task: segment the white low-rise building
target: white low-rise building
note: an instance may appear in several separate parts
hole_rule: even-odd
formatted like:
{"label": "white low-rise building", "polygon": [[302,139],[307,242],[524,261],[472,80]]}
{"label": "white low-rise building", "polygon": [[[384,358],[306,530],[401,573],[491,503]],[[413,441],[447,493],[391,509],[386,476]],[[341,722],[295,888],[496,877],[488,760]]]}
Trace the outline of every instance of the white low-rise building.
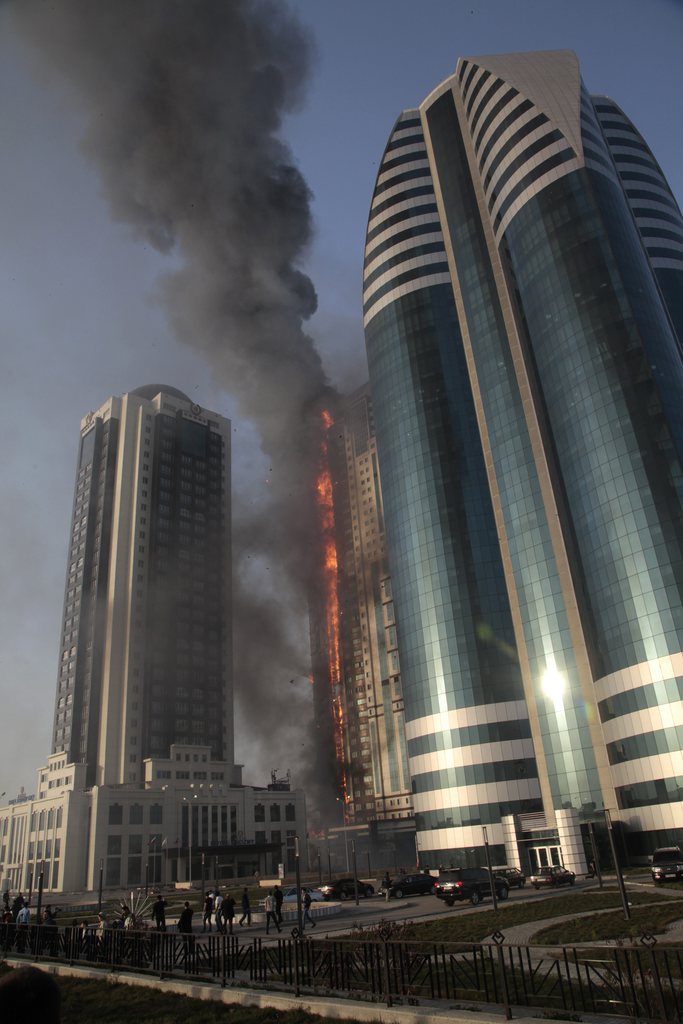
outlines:
{"label": "white low-rise building", "polygon": [[[41,873],[44,891],[58,892],[146,886],[199,883],[276,874],[281,863],[288,872],[294,869],[294,838],[306,836],[305,793],[276,778],[262,788],[241,783],[241,766],[211,759],[211,747],[173,744],[168,759],[145,759],[141,783],[86,787],[86,765],[68,763],[64,754],[51,754],[45,767],[39,770],[37,794],[0,807],[0,889],[37,890]],[[301,867],[305,867],[306,843],[300,843]]]}

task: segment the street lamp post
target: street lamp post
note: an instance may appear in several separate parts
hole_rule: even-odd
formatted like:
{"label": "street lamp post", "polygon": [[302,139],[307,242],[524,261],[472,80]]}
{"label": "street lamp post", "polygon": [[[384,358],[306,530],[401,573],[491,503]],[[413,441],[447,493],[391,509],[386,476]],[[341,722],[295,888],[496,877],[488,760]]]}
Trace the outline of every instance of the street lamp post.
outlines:
{"label": "street lamp post", "polygon": [[299,837],[295,835],[295,873],[297,900],[297,922],[298,934],[301,938],[303,932],[302,905],[301,890],[300,859],[299,846]]}
{"label": "street lamp post", "polygon": [[345,814],[345,804],[342,798],[337,797],[336,799],[340,804],[342,815],[342,824],[344,839],[346,873],[348,874],[350,870],[349,857],[348,843]]}
{"label": "street lamp post", "polygon": [[599,888],[603,889],[603,882],[601,870],[599,862],[599,858],[595,836],[594,825],[590,820],[587,824],[591,846],[593,861],[599,884]]}
{"label": "street lamp post", "polygon": [[43,888],[44,882],[44,861],[42,859],[38,881],[38,896],[36,920],[39,925],[41,924]]}
{"label": "street lamp post", "polygon": [[356,854],[355,838],[351,840],[352,849],[353,879],[354,885],[354,894],[356,907],[359,903],[358,888],[357,869]]}
{"label": "street lamp post", "polygon": [[[192,832],[192,813],[193,805],[191,800],[184,796],[182,801],[188,803],[188,859],[187,880],[189,884],[189,888],[192,889],[193,884],[192,873],[192,841],[193,837]],[[196,793],[193,798],[196,799]]]}
{"label": "street lamp post", "polygon": [[613,860],[615,866],[617,882],[619,888],[621,899],[623,912],[626,920],[629,920],[631,916],[623,877],[619,861],[617,855],[613,834],[613,825],[610,811],[605,809],[604,814],[607,827],[607,832]]}
{"label": "street lamp post", "polygon": [[487,831],[486,827],[482,828],[483,833],[485,852],[487,867],[489,874],[493,907],[494,911],[497,911],[497,897],[494,877],[491,864],[490,853]]}

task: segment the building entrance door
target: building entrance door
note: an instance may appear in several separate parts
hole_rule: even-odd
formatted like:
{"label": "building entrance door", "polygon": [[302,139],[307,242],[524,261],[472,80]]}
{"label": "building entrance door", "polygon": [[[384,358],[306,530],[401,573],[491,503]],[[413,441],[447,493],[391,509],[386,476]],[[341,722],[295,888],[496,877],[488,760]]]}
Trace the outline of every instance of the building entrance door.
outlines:
{"label": "building entrance door", "polygon": [[535,847],[530,847],[529,851],[532,873],[543,867],[551,865],[559,865],[561,862],[561,851],[559,846],[539,846]]}

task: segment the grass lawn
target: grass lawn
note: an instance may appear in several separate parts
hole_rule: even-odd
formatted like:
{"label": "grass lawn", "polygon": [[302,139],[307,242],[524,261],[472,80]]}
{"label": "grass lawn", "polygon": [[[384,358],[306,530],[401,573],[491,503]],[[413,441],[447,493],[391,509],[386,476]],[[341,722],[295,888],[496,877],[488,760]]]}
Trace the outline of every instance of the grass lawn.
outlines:
{"label": "grass lawn", "polygon": [[95,980],[86,980],[55,976],[62,995],[62,1024],[130,1024],[135,1021],[151,1024],[321,1024],[322,1018],[299,1010],[285,1011],[195,1000],[186,996],[166,993],[162,991]]}
{"label": "grass lawn", "polygon": [[575,919],[549,926],[536,933],[533,938],[534,944],[566,944],[574,945],[579,943],[638,937],[645,932],[656,934],[663,932],[666,925],[675,920],[683,918],[683,900],[666,906],[640,907],[632,907],[630,921],[625,919],[622,911],[590,917]]}
{"label": "grass lawn", "polygon": [[[456,905],[452,910],[452,916],[422,923],[410,923],[401,934],[400,939],[419,940],[433,942],[479,942],[498,929],[504,934],[506,929],[516,925],[558,917],[566,918],[560,929],[564,940],[570,942],[567,922],[571,921],[577,913],[622,907],[617,888],[584,892],[568,892],[560,896],[544,899],[537,899],[522,903],[501,903],[497,912],[490,910],[483,913],[461,913],[462,908]],[[683,917],[683,901],[680,897],[654,892],[628,890],[629,901],[636,907],[659,901],[672,902],[676,905],[669,910],[668,906],[656,909],[669,912],[668,921]],[[596,930],[602,929],[602,923],[613,915],[603,915],[593,920]],[[640,934],[644,925],[638,923],[636,933]],[[574,922],[578,927],[581,923],[581,919]],[[627,924],[621,913],[622,923]]]}

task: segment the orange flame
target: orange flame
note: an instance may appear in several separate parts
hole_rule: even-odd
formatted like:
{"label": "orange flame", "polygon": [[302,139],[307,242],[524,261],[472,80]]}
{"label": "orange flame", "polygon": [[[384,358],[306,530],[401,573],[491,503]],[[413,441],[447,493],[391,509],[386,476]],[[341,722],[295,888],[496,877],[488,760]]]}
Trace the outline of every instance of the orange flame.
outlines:
{"label": "orange flame", "polygon": [[[326,605],[325,611],[328,661],[329,667],[335,756],[341,770],[342,798],[345,804],[347,797],[347,788],[344,761],[344,719],[341,689],[340,634],[340,616],[337,583],[338,561],[335,534],[334,495],[329,463],[329,451],[327,439],[323,437],[320,448],[320,472],[318,476],[316,486],[324,553],[324,570]],[[322,420],[325,430],[332,426],[334,421],[329,411],[323,410]]]}

